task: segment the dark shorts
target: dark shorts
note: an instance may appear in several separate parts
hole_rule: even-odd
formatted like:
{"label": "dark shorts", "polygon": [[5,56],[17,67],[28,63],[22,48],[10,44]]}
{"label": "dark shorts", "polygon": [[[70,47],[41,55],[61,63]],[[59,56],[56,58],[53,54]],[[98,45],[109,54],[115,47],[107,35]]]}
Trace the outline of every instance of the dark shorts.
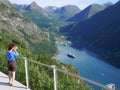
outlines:
{"label": "dark shorts", "polygon": [[16,71],[17,67],[17,65],[16,61],[8,61],[8,71]]}

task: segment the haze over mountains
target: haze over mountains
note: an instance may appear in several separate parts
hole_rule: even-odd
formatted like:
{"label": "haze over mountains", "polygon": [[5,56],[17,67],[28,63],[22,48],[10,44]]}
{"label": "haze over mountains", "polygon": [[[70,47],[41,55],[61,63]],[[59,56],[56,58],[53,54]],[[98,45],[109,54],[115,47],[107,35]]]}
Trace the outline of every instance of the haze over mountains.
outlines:
{"label": "haze over mountains", "polygon": [[78,48],[85,48],[89,50],[93,51],[98,54],[105,58],[106,60],[106,61],[118,67],[120,67],[120,15],[120,1],[116,3],[116,4],[109,7],[98,13],[94,15],[89,19],[82,22],[79,22],[75,23],[63,28],[63,29],[60,31],[65,32],[69,39],[70,40],[72,41],[74,46]]}

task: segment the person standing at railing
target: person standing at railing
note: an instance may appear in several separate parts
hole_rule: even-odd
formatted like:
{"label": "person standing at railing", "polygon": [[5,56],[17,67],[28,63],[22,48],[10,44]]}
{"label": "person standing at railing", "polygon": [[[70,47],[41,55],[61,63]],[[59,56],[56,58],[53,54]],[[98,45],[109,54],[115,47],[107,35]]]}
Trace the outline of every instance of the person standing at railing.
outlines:
{"label": "person standing at railing", "polygon": [[19,55],[17,51],[18,48],[14,45],[16,44],[11,43],[8,47],[8,50],[6,51],[6,55],[8,59],[8,69],[9,83],[12,87],[15,79],[15,73],[17,68],[17,64],[15,60],[15,58],[19,57]]}

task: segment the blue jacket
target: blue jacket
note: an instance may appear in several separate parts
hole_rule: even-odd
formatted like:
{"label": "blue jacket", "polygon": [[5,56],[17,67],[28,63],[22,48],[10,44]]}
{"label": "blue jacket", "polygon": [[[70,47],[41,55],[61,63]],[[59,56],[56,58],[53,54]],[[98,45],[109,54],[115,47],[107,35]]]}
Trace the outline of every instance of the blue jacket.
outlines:
{"label": "blue jacket", "polygon": [[6,55],[8,59],[8,61],[14,61],[15,59],[15,58],[19,57],[19,54],[13,51],[12,52],[8,51],[7,50]]}

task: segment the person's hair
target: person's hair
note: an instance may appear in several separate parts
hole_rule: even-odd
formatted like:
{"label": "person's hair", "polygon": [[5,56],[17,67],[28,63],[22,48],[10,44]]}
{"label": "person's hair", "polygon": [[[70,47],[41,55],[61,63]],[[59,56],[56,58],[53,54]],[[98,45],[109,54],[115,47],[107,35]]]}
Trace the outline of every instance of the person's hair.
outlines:
{"label": "person's hair", "polygon": [[14,46],[15,48],[15,44],[11,43],[8,47],[8,50],[11,50]]}

